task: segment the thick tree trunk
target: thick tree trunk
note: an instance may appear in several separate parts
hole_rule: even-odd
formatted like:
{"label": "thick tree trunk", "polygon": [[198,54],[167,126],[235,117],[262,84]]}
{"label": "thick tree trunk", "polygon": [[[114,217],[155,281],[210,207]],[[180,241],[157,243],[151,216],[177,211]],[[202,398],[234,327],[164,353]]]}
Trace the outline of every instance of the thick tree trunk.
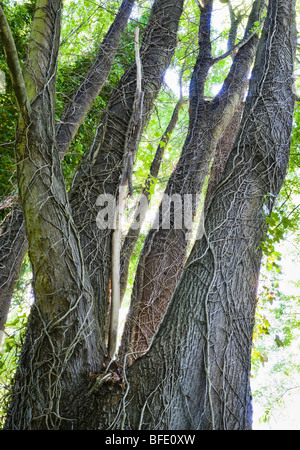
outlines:
{"label": "thick tree trunk", "polygon": [[[213,63],[210,40],[210,25],[212,6],[212,2],[206,2],[206,6],[202,8],[199,28],[200,44],[199,55],[195,66],[190,89],[190,121],[188,134],[178,163],[170,178],[164,194],[170,199],[175,195],[178,200],[178,205],[170,208],[170,228],[164,227],[163,216],[164,198],[159,211],[159,229],[152,229],[146,238],[140,258],[133,289],[130,308],[122,339],[121,356],[129,352],[147,350],[156,329],[161,320],[180,275],[186,258],[191,229],[187,227],[186,222],[182,220],[182,226],[176,229],[176,214],[182,213],[182,218],[187,212],[186,204],[188,195],[192,198],[191,211],[191,217],[195,216],[198,200],[208,174],[218,140],[230,122],[242,100],[248,81],[249,71],[254,58],[258,40],[258,36],[253,36],[239,51],[234,60],[232,66],[221,91],[211,103],[203,100],[205,83],[208,71]],[[246,37],[256,21],[260,19],[263,2],[255,1],[245,34]]]}
{"label": "thick tree trunk", "polygon": [[[129,150],[128,145],[132,141],[133,126],[132,119],[134,101],[136,89],[136,69],[134,64],[124,75],[113,92],[95,136],[94,142],[75,177],[70,196],[74,220],[79,231],[83,252],[97,301],[98,317],[100,329],[104,331],[108,299],[108,291],[111,267],[111,243],[112,229],[97,228],[98,205],[102,206],[96,201],[101,194],[109,194],[117,199],[120,180]],[[169,65],[176,46],[178,26],[182,11],[183,0],[155,0],[141,46],[140,52],[142,71],[142,89],[144,96],[140,132],[146,126],[155,100],[161,87],[163,76]]]}
{"label": "thick tree trunk", "polygon": [[26,224],[30,257],[33,269],[35,301],[31,313],[13,389],[6,425],[7,429],[41,429],[76,428],[83,419],[88,405],[89,372],[100,372],[104,355],[102,344],[96,322],[92,288],[83,262],[78,235],[72,219],[55,139],[54,108],[56,69],[60,35],[60,20],[62,4],[60,0],[38,0],[33,20],[25,73],[26,91],[31,104],[27,116],[20,116],[16,147],[19,192]]}
{"label": "thick tree trunk", "polygon": [[266,217],[271,211],[276,197],[283,183],[288,165],[294,106],[293,75],[296,41],[295,14],[295,0],[270,0],[268,12],[253,71],[239,135],[227,163],[223,176],[210,200],[205,221],[205,233],[202,239],[195,243],[165,315],[146,355],[138,359],[127,369],[124,377],[126,389],[113,427],[156,429],[244,429],[251,429],[250,360],[257,288],[261,259],[261,243],[267,228]]}

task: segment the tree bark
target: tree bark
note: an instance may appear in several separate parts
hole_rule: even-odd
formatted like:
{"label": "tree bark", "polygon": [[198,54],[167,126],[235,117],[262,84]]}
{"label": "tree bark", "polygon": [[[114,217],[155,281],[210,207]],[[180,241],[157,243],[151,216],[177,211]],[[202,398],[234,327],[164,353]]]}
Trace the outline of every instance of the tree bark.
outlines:
{"label": "tree bark", "polygon": [[[192,77],[190,91],[190,118],[189,129],[179,162],[170,178],[164,194],[170,199],[175,195],[179,200],[178,205],[170,206],[170,227],[164,226],[163,207],[163,201],[159,209],[159,229],[151,229],[146,238],[137,269],[132,295],[130,308],[122,339],[120,358],[127,353],[146,351],[165,311],[182,270],[186,258],[191,229],[187,227],[185,221],[176,229],[176,216],[181,212],[183,218],[187,211],[184,204],[187,194],[193,199],[190,208],[191,217],[195,216],[199,197],[209,172],[211,162],[214,156],[217,143],[224,130],[232,118],[241,101],[248,83],[248,76],[254,58],[259,36],[254,35],[239,51],[235,57],[229,73],[219,94],[210,102],[204,100],[204,88],[207,75],[213,61],[211,53],[210,32],[210,26],[212,7],[212,2],[207,1],[201,11],[199,31],[199,53]],[[246,38],[255,22],[260,19],[263,3],[259,0],[254,3],[245,33]],[[134,354],[128,360],[133,359]]]}
{"label": "tree bark", "polygon": [[252,427],[252,413],[250,383],[250,360],[257,288],[261,259],[261,243],[267,229],[266,216],[270,214],[285,177],[289,156],[295,96],[293,90],[293,73],[296,45],[295,0],[270,0],[266,19],[255,62],[239,134],[229,158],[222,178],[210,200],[205,220],[205,234],[201,240],[196,241],[162,322],[147,353],[126,369],[125,382],[127,388],[113,426],[128,429],[165,429],[174,430],[207,429],[246,430]]}
{"label": "tree bark", "polygon": [[231,122],[227,126],[224,132],[218,142],[216,148],[215,154],[211,168],[209,178],[207,189],[205,195],[205,208],[209,201],[220,180],[226,165],[227,160],[233,148],[239,129],[243,111],[244,106],[244,102],[242,100],[233,116]]}
{"label": "tree bark", "polygon": [[[99,326],[101,330],[105,330],[105,320],[108,302],[108,291],[111,268],[111,243],[112,229],[97,228],[97,217],[98,213],[97,200],[101,194],[109,194],[117,199],[120,180],[129,150],[128,144],[132,145],[132,138],[134,131],[134,124],[132,120],[133,108],[136,89],[136,69],[134,64],[123,76],[111,96],[101,122],[98,128],[92,145],[75,177],[70,194],[70,199],[75,223],[79,232],[84,256],[95,294],[97,305]],[[144,93],[142,118],[140,131],[142,131],[148,122],[153,105],[161,86],[163,76],[171,61],[176,45],[178,26],[182,11],[183,0],[155,0],[140,49],[140,54],[142,70],[142,89]]]}

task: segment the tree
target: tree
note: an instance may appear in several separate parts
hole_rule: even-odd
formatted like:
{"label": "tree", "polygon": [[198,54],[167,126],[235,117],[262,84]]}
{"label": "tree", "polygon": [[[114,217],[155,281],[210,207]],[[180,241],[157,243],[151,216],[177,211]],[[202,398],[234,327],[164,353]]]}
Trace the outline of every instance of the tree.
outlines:
{"label": "tree", "polygon": [[[137,81],[138,60],[126,71],[111,95],[90,147],[82,160],[68,195],[63,175],[55,122],[55,91],[61,20],[61,0],[37,0],[33,18],[26,65],[22,71],[12,35],[2,7],[0,11],[1,36],[14,86],[19,112],[16,146],[19,197],[25,219],[30,258],[34,277],[34,301],[14,383],[5,428],[10,429],[96,429],[100,428],[151,429],[251,429],[251,399],[249,383],[249,370],[257,283],[261,259],[261,245],[273,205],[284,180],[288,162],[294,103],[293,78],[296,39],[295,30],[295,1],[270,0],[263,30],[256,51],[259,16],[264,2],[254,1],[244,38],[235,49],[239,49],[222,91],[211,103],[204,100],[204,83],[212,61],[210,35],[210,23],[213,1],[207,0],[200,3],[199,50],[191,82],[189,132],[178,164],[167,186],[167,193],[184,193],[185,184],[192,183],[196,194],[201,191],[216,144],[241,104],[251,63],[257,53],[238,135],[223,172],[207,203],[203,238],[196,241],[186,262],[181,262],[181,274],[164,315],[146,353],[128,366],[130,353],[140,351],[135,348],[122,350],[117,361],[107,354],[105,330],[111,268],[110,246],[113,230],[95,228],[97,213],[95,205],[100,194],[109,194],[118,199],[119,182],[130,182],[135,156],[142,131],[146,126],[162,83],[162,78],[174,54],[183,4],[180,0],[155,0],[140,46],[140,58],[143,72],[140,90]],[[190,172],[191,153],[196,161],[194,174]]]}
{"label": "tree", "polygon": [[136,95],[136,69],[135,64],[125,73],[111,95],[105,111],[98,127],[92,144],[84,158],[80,167],[76,174],[70,194],[70,202],[73,209],[74,220],[80,234],[81,244],[85,257],[87,267],[94,287],[95,299],[98,304],[100,326],[102,330],[106,315],[111,263],[111,244],[112,230],[95,227],[98,212],[95,207],[98,197],[102,194],[110,194],[117,198],[121,178],[125,175],[130,180],[131,176],[130,169],[127,175],[123,173],[123,169],[127,164],[126,158],[134,159],[140,134],[150,119],[150,114],[162,84],[162,77],[170,63],[176,47],[177,31],[182,12],[183,0],[171,2],[161,0],[154,3],[141,45],[140,55],[143,72],[141,89],[143,93],[143,105],[140,111],[140,121],[136,129],[135,101]]}
{"label": "tree", "polygon": [[[250,68],[253,61],[258,40],[257,34],[252,35],[255,24],[259,22],[265,2],[255,1],[245,31],[244,44],[235,57],[228,75],[220,92],[211,102],[204,99],[204,89],[209,70],[221,57],[214,59],[212,55],[210,26],[213,2],[208,2],[202,7],[199,28],[199,54],[194,69],[190,87],[189,128],[179,161],[169,180],[165,193],[170,198],[180,198],[180,202],[188,195],[192,196],[191,215],[195,216],[199,200],[199,194],[202,190],[209,171],[211,161],[214,157],[215,149],[224,130],[232,120],[236,110],[240,107],[247,85]],[[142,251],[134,285],[129,316],[126,326],[122,345],[124,353],[129,352],[146,350],[164,313],[182,270],[186,258],[189,241],[190,227],[183,225],[176,228],[176,221],[175,216],[179,214],[178,209],[183,208],[182,218],[185,214],[184,205],[175,207],[170,205],[170,226],[164,225],[164,198],[159,210],[159,229],[154,229],[149,232]],[[234,45],[229,53],[233,52]]]}
{"label": "tree", "polygon": [[[117,15],[99,49],[95,61],[84,78],[83,82],[79,85],[76,92],[66,106],[59,122],[56,127],[56,140],[61,157],[63,158],[72,141],[79,127],[90,108],[93,102],[101,90],[110,72],[119,42],[126,25],[134,4],[134,0],[124,0]],[[4,269],[1,275],[0,284],[1,288],[0,305],[1,317],[0,328],[3,332],[10,303],[11,296],[20,271],[20,267],[28,248],[23,217],[20,206],[16,200],[17,204],[4,225],[1,235],[1,243],[0,260]],[[15,77],[12,77],[12,82],[15,83]]]}

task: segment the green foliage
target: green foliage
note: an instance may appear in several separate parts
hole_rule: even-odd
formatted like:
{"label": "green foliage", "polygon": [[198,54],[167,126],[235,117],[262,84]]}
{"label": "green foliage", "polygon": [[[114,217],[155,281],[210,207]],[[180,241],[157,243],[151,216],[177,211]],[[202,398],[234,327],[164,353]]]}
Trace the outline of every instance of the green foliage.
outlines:
{"label": "green foliage", "polygon": [[73,0],[64,1],[61,37],[61,47],[60,62],[63,64],[72,62],[76,59],[78,55],[87,55],[95,52],[99,44],[102,40],[109,28],[121,2],[112,0],[106,1],[100,0],[98,4],[85,0],[81,1]]}
{"label": "green foliage", "polygon": [[299,361],[300,339],[300,298],[294,295],[288,296],[276,289],[271,302],[268,298],[269,290],[265,290],[266,297],[261,296],[259,300],[256,324],[254,335],[252,358],[252,386],[254,402],[254,410],[260,411],[259,421],[265,423],[271,420],[274,416],[278,415],[285,405],[285,394],[299,385],[299,381],[300,365]]}

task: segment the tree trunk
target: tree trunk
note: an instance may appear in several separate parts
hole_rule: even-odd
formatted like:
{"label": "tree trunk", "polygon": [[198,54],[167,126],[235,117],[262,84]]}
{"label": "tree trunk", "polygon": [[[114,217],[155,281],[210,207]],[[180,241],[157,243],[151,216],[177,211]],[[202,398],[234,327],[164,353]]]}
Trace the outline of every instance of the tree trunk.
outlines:
{"label": "tree trunk", "polygon": [[[235,112],[242,100],[248,81],[249,72],[254,58],[258,40],[255,34],[239,51],[234,60],[232,66],[221,91],[211,102],[204,100],[204,87],[209,68],[214,62],[211,54],[210,31],[210,26],[212,7],[212,2],[208,1],[201,12],[199,32],[200,39],[199,46],[199,55],[195,66],[190,89],[190,121],[188,134],[178,163],[168,182],[165,192],[167,199],[175,199],[174,206],[170,205],[170,227],[164,225],[163,211],[165,198],[159,208],[159,229],[151,229],[146,238],[140,258],[133,289],[130,308],[121,344],[121,357],[128,352],[147,350],[156,329],[161,320],[180,275],[186,258],[191,231],[192,220],[189,228],[184,219],[178,227],[176,217],[181,213],[184,218],[189,208],[192,219],[195,215],[199,197],[209,172],[211,162],[214,156],[217,143],[225,128],[230,123]],[[245,34],[246,38],[254,24],[260,19],[263,3],[259,0],[254,3]],[[191,205],[188,204],[187,194],[192,200]]]}
{"label": "tree trunk", "polygon": [[30,258],[33,268],[35,301],[31,311],[29,322],[12,393],[12,398],[5,428],[14,429],[41,429],[76,428],[86,414],[89,373],[101,371],[104,352],[95,319],[93,293],[82,258],[78,235],[72,219],[55,139],[54,108],[56,69],[60,35],[60,19],[62,4],[60,0],[38,0],[33,20],[25,74],[26,89],[30,105],[27,114],[20,115],[16,147],[19,192],[26,223]]}
{"label": "tree trunk", "polygon": [[252,75],[239,135],[227,163],[223,176],[210,200],[205,220],[205,234],[201,240],[196,241],[162,322],[147,353],[132,364],[126,371],[124,380],[127,388],[114,423],[115,428],[187,430],[194,429],[251,429],[252,413],[250,383],[250,360],[257,288],[261,259],[261,243],[267,228],[266,215],[270,214],[276,197],[283,183],[288,165],[294,106],[293,75],[296,41],[295,12],[295,0],[270,0],[266,19]]}
{"label": "tree trunk", "polygon": [[[70,196],[74,220],[80,235],[82,249],[95,294],[97,305],[99,326],[101,330],[105,330],[105,320],[109,294],[108,290],[111,268],[111,243],[112,229],[97,228],[97,220],[99,200],[99,196],[108,194],[117,199],[120,180],[129,150],[128,145],[131,141],[134,125],[131,120],[136,89],[136,69],[134,64],[121,79],[111,96],[101,122],[98,128],[92,145],[75,177]],[[141,124],[141,133],[148,122],[153,105],[161,86],[164,73],[168,67],[175,50],[178,26],[182,11],[183,0],[155,0],[140,49],[142,72],[143,110]]]}

